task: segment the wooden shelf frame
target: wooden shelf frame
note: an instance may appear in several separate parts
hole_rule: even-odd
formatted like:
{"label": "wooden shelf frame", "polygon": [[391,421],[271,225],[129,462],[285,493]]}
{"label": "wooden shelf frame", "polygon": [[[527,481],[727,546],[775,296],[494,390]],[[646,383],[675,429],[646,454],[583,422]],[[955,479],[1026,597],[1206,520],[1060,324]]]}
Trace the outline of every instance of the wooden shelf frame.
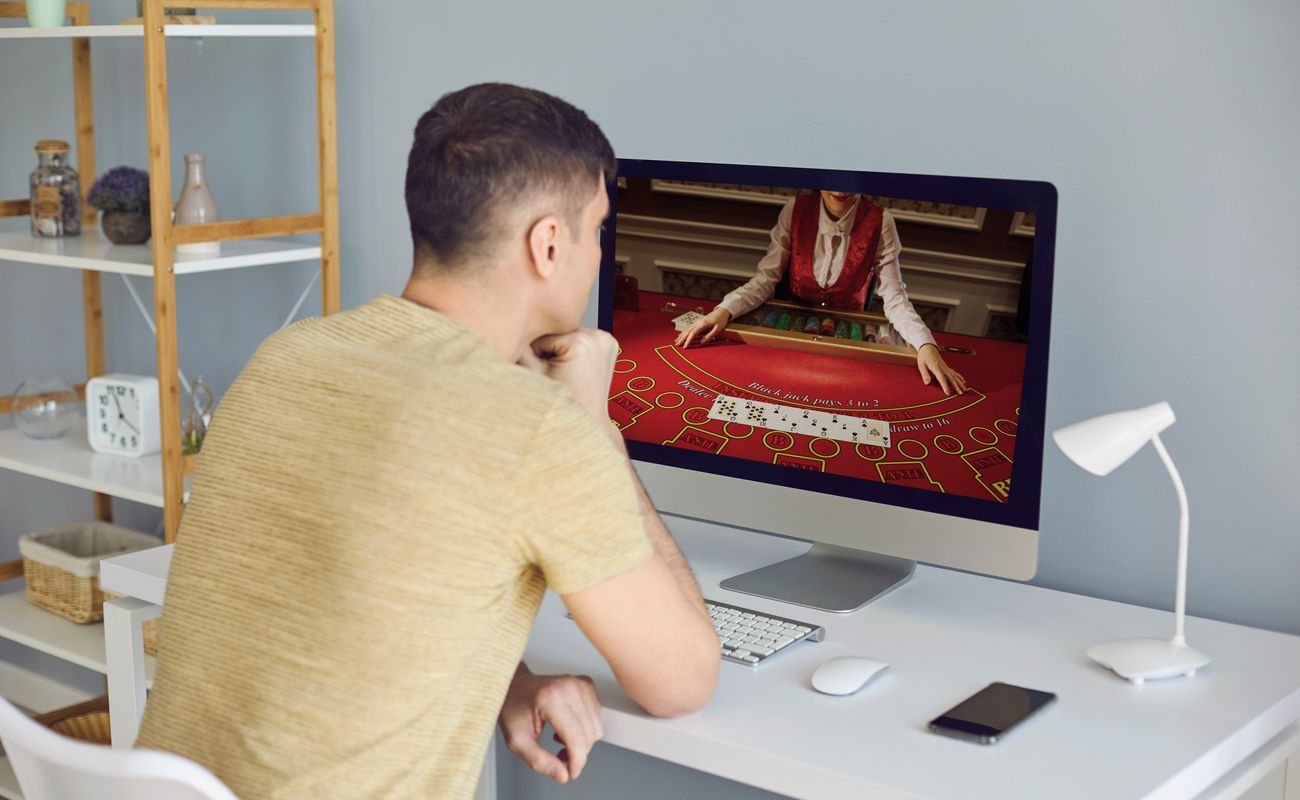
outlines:
{"label": "wooden shelf frame", "polygon": [[[264,24],[249,25],[231,24],[177,24],[170,22],[165,25],[164,35],[170,38],[248,38],[252,37],[271,38],[309,38],[316,35],[315,25],[286,25]],[[144,34],[142,23],[123,23],[110,25],[75,25],[52,28],[33,29],[15,26],[0,28],[0,39],[66,39],[89,38],[127,38],[142,39]]]}
{"label": "wooden shelf frame", "polygon": [[[204,0],[203,9],[312,12],[312,31],[301,25],[182,26],[165,24],[164,0],[143,0],[143,25],[91,26],[88,3],[81,1],[66,4],[70,27],[48,31],[12,33],[5,38],[69,38],[72,44],[76,143],[76,168],[81,179],[83,231],[97,224],[97,212],[84,201],[97,174],[95,169],[90,38],[101,36],[138,36],[142,37],[147,118],[152,235],[151,243],[157,366],[160,394],[162,492],[166,542],[174,540],[184,508],[184,476],[193,470],[193,460],[181,456],[181,393],[178,358],[175,277],[177,244],[317,234],[320,239],[322,313],[331,315],[340,309],[335,45],[333,0]],[[172,225],[171,212],[173,205],[166,41],[169,37],[204,35],[303,36],[315,33],[319,207],[314,213],[224,221],[200,225]],[[100,269],[82,269],[87,377],[105,374],[104,339]],[[28,200],[0,200],[0,217],[29,215]],[[95,493],[95,518],[111,520],[111,494]],[[25,17],[25,2],[0,1],[0,18]]]}

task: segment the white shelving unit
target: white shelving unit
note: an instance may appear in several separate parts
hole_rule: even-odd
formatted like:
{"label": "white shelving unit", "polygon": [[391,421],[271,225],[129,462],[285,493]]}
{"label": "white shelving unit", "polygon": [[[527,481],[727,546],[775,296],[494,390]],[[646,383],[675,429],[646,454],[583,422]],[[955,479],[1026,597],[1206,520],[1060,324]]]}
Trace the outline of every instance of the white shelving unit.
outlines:
{"label": "white shelving unit", "polygon": [[7,800],[23,800],[23,796],[11,764],[6,757],[0,757],[0,798]]}
{"label": "white shelving unit", "polygon": [[[136,458],[97,453],[90,448],[84,430],[79,429],[58,439],[46,440],[31,439],[15,428],[0,431],[0,467],[17,472],[159,508],[163,506],[161,457],[157,454]],[[188,499],[188,477],[185,494]],[[4,623],[0,619],[0,631]]]}
{"label": "white shelving unit", "polygon": [[[28,646],[104,675],[107,671],[105,648],[102,623],[76,624],[35,606],[28,602],[22,590],[0,595],[0,636]],[[147,680],[151,685],[155,660],[153,656],[145,656]]]}
{"label": "white shelving unit", "polygon": [[[240,37],[313,38],[316,34],[316,26],[312,25],[237,24],[197,25],[164,25],[164,36],[174,38]],[[0,39],[29,39],[130,38],[143,39],[144,33],[143,24],[120,25],[76,25],[53,28],[7,27],[0,28]]]}
{"label": "white shelving unit", "polygon": [[[27,200],[0,200],[0,262],[78,270],[83,274],[88,376],[105,373],[100,275],[111,272],[153,281],[159,382],[165,398],[178,398],[174,278],[181,275],[319,260],[323,314],[339,311],[337,170],[333,11],[332,0],[211,0],[203,9],[311,12],[313,24],[164,24],[162,0],[144,0],[144,17],[153,24],[91,25],[88,3],[76,0],[66,4],[71,25],[37,30],[24,25],[25,5],[14,0],[0,0],[0,40],[62,40],[72,42],[77,163],[85,194],[95,177],[90,51],[90,40],[105,38],[139,39],[143,44],[153,238],[147,245],[115,246],[104,238],[92,209],[84,208],[81,236],[62,239],[36,239],[29,232]],[[320,207],[313,213],[174,227],[167,210],[173,206],[165,39],[170,38],[235,38],[314,38]],[[0,468],[96,492],[96,516],[105,520],[111,513],[107,498],[114,497],[163,508],[168,541],[174,537],[189,489],[188,465],[180,454],[179,412],[175,401],[163,403],[163,453],[136,459],[97,454],[90,449],[83,430],[56,440],[34,441],[15,429],[0,430]],[[0,637],[100,673],[107,672],[102,624],[78,625],[29,604],[22,589],[0,595]],[[175,244],[213,240],[222,242],[219,256],[179,256]],[[0,798],[22,798],[7,759],[0,758]],[[319,243],[302,243],[282,237],[317,234]],[[146,670],[151,683],[154,658],[146,657]],[[10,410],[7,398],[0,397],[0,414]]]}
{"label": "white shelving unit", "polygon": [[[40,239],[32,236],[24,222],[20,228],[11,221],[0,224],[0,260],[38,265],[123,274],[147,278],[153,278],[153,260],[150,245],[116,245],[107,240],[98,227],[84,231],[82,235],[60,239]],[[272,239],[248,239],[224,242],[219,255],[176,255],[174,269],[176,276],[231,269],[319,260],[322,249],[317,245],[295,243]]]}
{"label": "white shelving unit", "polygon": [[[0,636],[101,674],[107,673],[103,623],[79,624],[66,620],[29,603],[22,590],[0,595]],[[7,800],[24,800],[8,757],[0,756],[0,798]],[[146,684],[152,686],[156,661],[153,656],[145,655]]]}

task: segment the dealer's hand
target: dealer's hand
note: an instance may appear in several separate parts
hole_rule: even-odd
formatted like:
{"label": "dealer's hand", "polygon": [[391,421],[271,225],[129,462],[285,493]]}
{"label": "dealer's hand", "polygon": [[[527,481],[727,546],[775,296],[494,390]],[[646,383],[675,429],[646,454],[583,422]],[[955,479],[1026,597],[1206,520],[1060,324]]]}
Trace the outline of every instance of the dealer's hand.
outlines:
{"label": "dealer's hand", "polygon": [[[521,662],[507,691],[499,719],[499,724],[507,746],[535,771],[562,784],[579,777],[587,761],[590,750],[603,736],[599,702],[591,679],[585,676],[536,676]],[[564,745],[558,755],[553,755],[537,743],[547,723],[555,729],[555,739]]]}
{"label": "dealer's hand", "polygon": [[718,307],[686,330],[680,333],[674,342],[678,347],[687,348],[694,342],[700,344],[706,344],[724,331],[732,318],[730,312],[724,308]]}
{"label": "dealer's hand", "polygon": [[924,383],[929,386],[936,379],[947,395],[960,394],[967,390],[967,384],[965,378],[946,364],[936,345],[927,343],[921,347],[917,355],[917,362],[918,370]]}
{"label": "dealer's hand", "polygon": [[598,329],[581,329],[567,333],[543,336],[532,343],[532,353],[525,353],[520,363],[566,385],[579,405],[600,421],[608,422],[608,403],[609,391],[618,350],[618,343],[609,333]]}

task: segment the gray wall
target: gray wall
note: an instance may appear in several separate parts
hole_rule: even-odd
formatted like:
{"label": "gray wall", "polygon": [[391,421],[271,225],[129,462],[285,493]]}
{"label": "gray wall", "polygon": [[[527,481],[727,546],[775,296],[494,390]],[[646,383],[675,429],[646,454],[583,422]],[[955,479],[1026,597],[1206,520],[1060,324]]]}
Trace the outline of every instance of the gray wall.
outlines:
{"label": "gray wall", "polygon": [[[1283,2],[932,3],[791,2],[495,3],[337,0],[344,305],[400,289],[410,260],[400,185],[414,119],[442,92],[485,79],[520,82],[555,92],[588,110],[624,156],[1040,179],[1054,182],[1060,194],[1048,423],[1052,428],[1102,412],[1169,399],[1180,418],[1165,440],[1189,487],[1192,512],[1189,609],[1194,614],[1300,634],[1300,494],[1292,486],[1300,431],[1289,413],[1300,394],[1300,372],[1289,332],[1300,284],[1292,233],[1300,206],[1300,158],[1296,151],[1299,5]],[[218,196],[228,215],[295,212],[312,202],[310,119],[308,45],[216,42],[172,45],[176,152],[207,151]],[[1106,480],[1091,478],[1051,449],[1045,459],[1040,585],[1164,608],[1172,605],[1176,505],[1158,458],[1148,450]],[[310,268],[300,266],[180,280],[182,363],[222,388],[292,304]],[[5,265],[0,281],[0,388],[49,363],[74,376],[81,359],[75,276]],[[68,134],[70,114],[36,101],[39,90],[65,91],[65,47],[5,43],[0,49],[0,73],[31,76],[0,119],[0,194],[20,196],[35,138]],[[137,43],[95,44],[101,166],[143,161],[143,108]],[[89,513],[84,494],[0,473],[0,548],[9,553],[20,531]],[[151,370],[152,346],[119,286],[107,284],[111,369]],[[95,3],[97,21],[125,15],[127,3]],[[155,512],[118,505],[125,518],[151,524]],[[210,91],[207,98],[186,97],[180,86]]]}
{"label": "gray wall", "polygon": [[[766,2],[650,3],[455,4],[425,11],[420,3],[344,4],[340,28],[341,132],[345,273],[349,303],[398,287],[409,256],[399,195],[411,126],[418,114],[443,91],[486,79],[522,82],[556,92],[589,111],[624,156],[1040,179],[1054,182],[1060,195],[1048,426],[1168,398],[1181,420],[1165,439],[1189,487],[1192,516],[1189,605],[1192,613],[1300,634],[1300,495],[1291,486],[1300,428],[1286,419],[1300,391],[1300,368],[1283,325],[1295,315],[1300,275],[1290,232],[1300,208],[1300,160],[1294,142],[1300,119],[1294,78],[1300,55],[1288,42],[1300,21],[1296,4],[1126,3],[821,3],[800,14],[795,4]],[[1105,480],[1089,477],[1052,449],[1045,458],[1040,573],[1042,585],[1153,606],[1172,607],[1177,501],[1156,455],[1148,450]]]}

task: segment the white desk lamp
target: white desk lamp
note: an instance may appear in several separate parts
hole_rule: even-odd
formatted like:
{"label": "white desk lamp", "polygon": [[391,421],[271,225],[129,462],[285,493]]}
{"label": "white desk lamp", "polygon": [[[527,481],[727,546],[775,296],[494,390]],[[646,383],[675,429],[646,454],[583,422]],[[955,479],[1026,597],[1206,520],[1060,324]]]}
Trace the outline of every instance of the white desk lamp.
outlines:
{"label": "white desk lamp", "polygon": [[1175,422],[1174,412],[1166,401],[1142,408],[1100,416],[1059,429],[1052,434],[1055,442],[1072,461],[1095,475],[1106,476],[1150,441],[1162,459],[1174,483],[1180,507],[1180,514],[1175,613],[1175,632],[1172,640],[1140,639],[1116,641],[1092,647],[1086,652],[1089,657],[1139,686],[1147,680],[1192,675],[1209,663],[1209,658],[1186,644],[1184,630],[1189,515],[1186,494],[1182,481],[1158,434]]}

